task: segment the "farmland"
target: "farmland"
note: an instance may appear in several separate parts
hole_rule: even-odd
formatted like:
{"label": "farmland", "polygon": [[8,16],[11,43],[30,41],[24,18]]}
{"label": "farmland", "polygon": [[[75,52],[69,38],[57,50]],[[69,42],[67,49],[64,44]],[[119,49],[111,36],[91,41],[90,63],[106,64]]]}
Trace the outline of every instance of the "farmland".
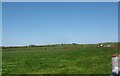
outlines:
{"label": "farmland", "polygon": [[83,45],[71,44],[67,44],[65,45],[45,46],[40,46],[34,47],[36,46],[30,47],[11,47],[3,48],[2,55],[3,60],[2,62],[3,74],[111,74],[112,65],[111,62],[111,58],[112,54],[114,54],[118,53],[118,48],[110,47],[96,47],[96,45]]}

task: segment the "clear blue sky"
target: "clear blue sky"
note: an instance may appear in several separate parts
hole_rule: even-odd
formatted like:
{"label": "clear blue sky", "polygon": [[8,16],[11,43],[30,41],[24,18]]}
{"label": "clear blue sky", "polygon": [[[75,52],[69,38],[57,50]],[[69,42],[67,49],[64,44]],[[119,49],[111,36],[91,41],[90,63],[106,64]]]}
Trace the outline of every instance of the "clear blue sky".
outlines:
{"label": "clear blue sky", "polygon": [[28,3],[26,2],[20,3],[13,2],[15,3],[10,2],[12,3],[3,3],[3,12],[2,10],[3,18],[3,36],[2,34],[3,39],[2,41],[4,46],[17,45],[22,45],[37,44],[41,45],[46,44],[50,44],[69,43],[92,43],[109,42],[118,41],[118,4],[113,2],[98,3],[94,2],[85,3],[81,2],[77,3],[75,2],[57,3],[53,2],[47,3],[40,2],[36,3],[34,2]]}

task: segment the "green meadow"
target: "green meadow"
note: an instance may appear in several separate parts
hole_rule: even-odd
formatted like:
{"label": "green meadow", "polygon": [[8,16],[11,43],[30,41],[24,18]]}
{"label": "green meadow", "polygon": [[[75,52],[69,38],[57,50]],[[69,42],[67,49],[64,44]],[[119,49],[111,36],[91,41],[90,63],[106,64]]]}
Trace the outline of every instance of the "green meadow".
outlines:
{"label": "green meadow", "polygon": [[22,47],[11,47],[3,48],[2,53],[2,70],[3,74],[111,74],[112,67],[111,58],[112,54],[114,54],[118,53],[118,48],[108,47],[98,47],[95,45],[86,45],[68,44],[64,45],[44,46],[40,46]]}

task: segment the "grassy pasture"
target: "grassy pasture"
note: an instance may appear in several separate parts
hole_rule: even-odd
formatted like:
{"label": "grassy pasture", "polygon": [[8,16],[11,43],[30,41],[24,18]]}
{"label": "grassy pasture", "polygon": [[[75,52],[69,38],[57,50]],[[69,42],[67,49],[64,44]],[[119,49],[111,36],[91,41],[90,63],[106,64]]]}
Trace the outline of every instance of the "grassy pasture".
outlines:
{"label": "grassy pasture", "polygon": [[28,47],[10,48],[3,48],[2,54],[3,60],[2,64],[3,70],[3,74],[111,74],[112,65],[111,62],[111,55],[114,54],[118,53],[118,49],[117,48],[107,47],[92,47],[95,45],[89,46],[91,45],[56,45],[58,46],[47,47],[49,46],[41,47]]}

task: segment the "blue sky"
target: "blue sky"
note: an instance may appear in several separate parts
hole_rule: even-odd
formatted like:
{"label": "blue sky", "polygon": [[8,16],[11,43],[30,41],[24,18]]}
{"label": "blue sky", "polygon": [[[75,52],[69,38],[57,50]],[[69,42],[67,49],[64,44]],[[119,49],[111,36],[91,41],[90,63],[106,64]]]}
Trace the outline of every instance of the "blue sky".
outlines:
{"label": "blue sky", "polygon": [[2,2],[0,2],[0,47],[2,44]]}
{"label": "blue sky", "polygon": [[2,28],[3,32],[2,38],[3,36],[2,43],[2,44],[6,46],[16,45],[20,45],[39,44],[37,45],[50,44],[69,43],[81,43],[79,44],[88,43],[92,43],[109,42],[118,41],[118,7],[117,2],[102,2],[104,3],[96,2],[57,2],[28,2],[23,2],[19,3],[15,2],[5,2],[2,4],[3,12],[2,10],[3,18],[3,24]]}

